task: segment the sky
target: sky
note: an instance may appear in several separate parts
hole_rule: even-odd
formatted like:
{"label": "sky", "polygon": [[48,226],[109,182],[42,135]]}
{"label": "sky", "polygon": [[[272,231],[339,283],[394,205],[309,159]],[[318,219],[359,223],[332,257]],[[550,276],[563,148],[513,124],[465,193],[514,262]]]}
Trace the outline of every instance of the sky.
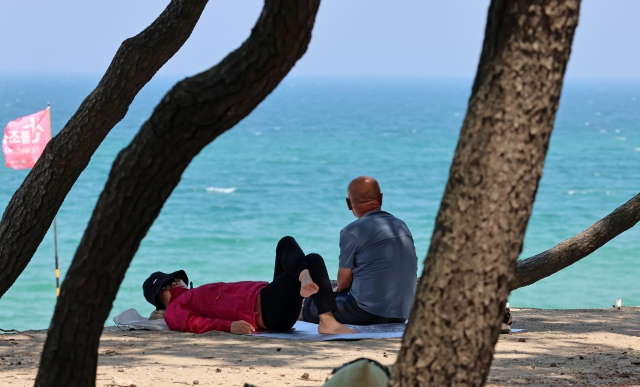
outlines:
{"label": "sky", "polygon": [[[483,39],[489,0],[386,0],[322,0],[309,49],[293,70],[291,75],[312,76],[348,76],[450,78],[474,78]],[[137,34],[154,20],[168,4],[168,0],[113,0],[106,2],[79,0],[24,0],[18,1],[0,0],[0,73],[30,72],[47,73],[80,73],[103,74],[123,39]],[[640,0],[583,0],[580,19],[567,72],[567,78],[599,78],[640,79]],[[258,0],[210,0],[190,39],[160,72],[165,74],[192,75],[213,66],[246,39],[261,10],[263,2]]]}

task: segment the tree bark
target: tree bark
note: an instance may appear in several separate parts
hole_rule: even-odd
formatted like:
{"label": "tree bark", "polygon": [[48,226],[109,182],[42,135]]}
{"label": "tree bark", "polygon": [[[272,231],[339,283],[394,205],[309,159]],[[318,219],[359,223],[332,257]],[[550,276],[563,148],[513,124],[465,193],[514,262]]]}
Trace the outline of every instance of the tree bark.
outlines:
{"label": "tree bark", "polygon": [[105,186],[64,281],[44,349],[35,386],[71,385],[76,386],[94,386],[99,340],[103,326],[125,273],[139,245],[190,162],[204,147],[249,114],[281,81],[307,49],[320,0],[268,0],[248,40],[213,68],[176,84],[162,100],[131,143],[117,156]]}
{"label": "tree bark", "polygon": [[7,206],[0,222],[0,298],[9,289],[28,264],[45,235],[65,198],[81,173],[85,169],[94,153],[109,132],[125,115],[131,102],[140,90],[169,59],[173,56],[189,37],[208,0],[172,0],[159,17],[148,27],[138,35],[123,42],[98,86],[91,92],[65,126],[49,143],[34,167],[14,195]]}
{"label": "tree bark", "polygon": [[562,242],[551,249],[526,259],[518,261],[515,272],[515,280],[510,287],[513,290],[530,285],[559,271],[569,266],[592,253],[617,236],[632,227],[640,221],[640,193],[608,215],[577,235]]}
{"label": "tree bark", "polygon": [[431,243],[400,353],[390,381],[390,386],[479,386],[484,384],[489,371],[511,282],[540,177],[557,108],[574,32],[578,22],[579,0],[493,0],[490,5],[482,53],[467,112],[434,229]]}

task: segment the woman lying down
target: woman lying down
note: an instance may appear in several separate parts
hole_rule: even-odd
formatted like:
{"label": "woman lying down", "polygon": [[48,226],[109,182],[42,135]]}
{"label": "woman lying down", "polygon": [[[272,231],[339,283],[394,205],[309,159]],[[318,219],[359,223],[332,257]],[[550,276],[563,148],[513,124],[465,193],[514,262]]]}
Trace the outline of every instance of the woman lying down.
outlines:
{"label": "woman lying down", "polygon": [[318,308],[319,318],[318,332],[322,334],[347,334],[356,332],[335,320],[333,313],[337,308],[324,260],[319,254],[305,255],[293,237],[283,237],[277,245],[274,275],[272,283],[247,281],[231,283],[215,283],[207,284],[191,289],[187,288],[188,278],[185,272],[181,270],[170,274],[155,272],[143,283],[144,298],[158,309],[165,309],[164,319],[171,330],[201,333],[213,330],[229,332],[235,334],[249,334],[258,330],[286,331],[291,329],[300,315],[303,297],[311,297]]}

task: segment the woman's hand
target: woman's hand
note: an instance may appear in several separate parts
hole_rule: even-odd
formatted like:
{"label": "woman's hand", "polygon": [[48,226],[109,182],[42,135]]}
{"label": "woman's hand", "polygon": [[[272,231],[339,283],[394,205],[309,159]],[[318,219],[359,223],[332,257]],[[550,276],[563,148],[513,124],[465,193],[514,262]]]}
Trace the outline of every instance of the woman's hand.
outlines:
{"label": "woman's hand", "polygon": [[255,331],[255,328],[249,323],[243,320],[238,320],[240,321],[235,321],[231,323],[230,329],[230,333],[235,334],[250,334]]}

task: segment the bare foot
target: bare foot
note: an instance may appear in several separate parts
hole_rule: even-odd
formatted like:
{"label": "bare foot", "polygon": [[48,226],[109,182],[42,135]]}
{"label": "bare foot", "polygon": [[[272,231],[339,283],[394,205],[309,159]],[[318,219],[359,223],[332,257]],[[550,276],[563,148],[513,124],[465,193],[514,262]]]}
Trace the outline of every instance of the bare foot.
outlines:
{"label": "bare foot", "polygon": [[301,296],[305,298],[317,293],[319,289],[318,285],[312,282],[309,283],[301,285],[300,294]]}
{"label": "bare foot", "polygon": [[358,332],[338,322],[333,315],[332,312],[327,312],[319,316],[319,320],[318,332],[321,334],[351,334]]}
{"label": "bare foot", "polygon": [[301,272],[299,276],[299,280],[301,283],[300,295],[305,298],[317,293],[319,289],[318,285],[314,283],[309,273],[308,269],[306,269]]}

